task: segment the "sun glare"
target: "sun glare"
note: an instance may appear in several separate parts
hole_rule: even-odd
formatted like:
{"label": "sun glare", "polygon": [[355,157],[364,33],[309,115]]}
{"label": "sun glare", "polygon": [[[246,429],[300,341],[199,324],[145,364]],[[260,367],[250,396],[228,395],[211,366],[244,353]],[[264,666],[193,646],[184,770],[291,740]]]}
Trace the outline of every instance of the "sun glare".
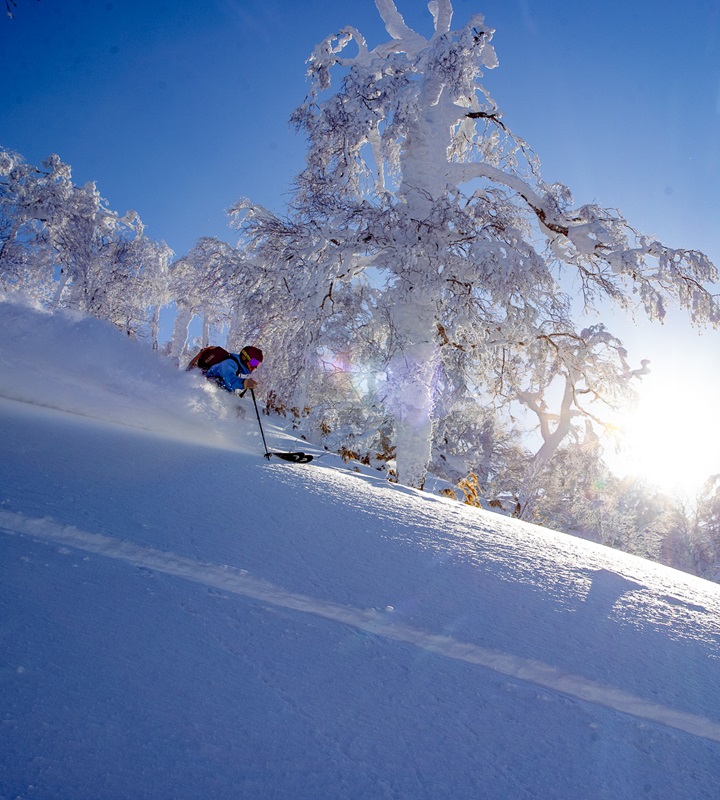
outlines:
{"label": "sun glare", "polygon": [[719,388],[717,378],[705,375],[702,381],[695,377],[676,372],[673,376],[654,374],[646,375],[639,390],[639,401],[636,409],[623,415],[617,423],[624,438],[623,452],[619,455],[607,454],[607,460],[612,469],[621,476],[636,475],[670,493],[694,497],[709,476],[720,472],[720,416],[717,403]]}

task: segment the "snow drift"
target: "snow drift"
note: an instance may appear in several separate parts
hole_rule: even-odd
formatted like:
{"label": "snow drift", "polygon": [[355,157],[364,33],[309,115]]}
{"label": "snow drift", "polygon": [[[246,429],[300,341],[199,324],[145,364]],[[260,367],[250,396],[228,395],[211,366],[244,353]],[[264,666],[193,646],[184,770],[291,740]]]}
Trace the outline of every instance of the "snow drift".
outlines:
{"label": "snow drift", "polygon": [[[238,417],[237,403],[101,323],[1,304],[0,317],[0,797],[17,798],[366,798],[714,798],[720,759],[720,586],[584,541],[387,483],[369,470],[355,472],[327,453],[306,467],[264,461],[254,413]],[[268,440],[293,447],[292,433],[267,422]]]}

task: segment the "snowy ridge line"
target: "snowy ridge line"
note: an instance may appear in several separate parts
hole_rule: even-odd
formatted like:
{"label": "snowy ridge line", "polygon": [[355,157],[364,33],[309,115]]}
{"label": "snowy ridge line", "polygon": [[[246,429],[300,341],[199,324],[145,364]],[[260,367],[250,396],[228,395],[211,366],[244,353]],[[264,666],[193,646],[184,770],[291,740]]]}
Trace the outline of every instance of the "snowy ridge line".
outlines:
{"label": "snowy ridge line", "polygon": [[63,526],[47,518],[28,518],[21,514],[0,510],[0,531],[12,535],[19,534],[53,542],[146,568],[281,607],[299,611],[344,624],[386,638],[410,644],[434,654],[487,668],[499,673],[564,695],[715,742],[720,742],[720,724],[709,719],[647,701],[622,690],[562,671],[539,661],[508,655],[449,637],[417,630],[392,619],[392,613],[342,606],[287,591],[273,584],[253,577],[244,570],[235,567],[200,562],[168,552],[99,534],[82,531],[73,526]]}

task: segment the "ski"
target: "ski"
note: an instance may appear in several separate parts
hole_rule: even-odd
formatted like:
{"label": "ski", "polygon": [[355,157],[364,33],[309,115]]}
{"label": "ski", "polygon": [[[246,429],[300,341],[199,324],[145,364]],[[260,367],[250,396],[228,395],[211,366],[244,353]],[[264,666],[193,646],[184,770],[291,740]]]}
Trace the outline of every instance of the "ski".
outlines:
{"label": "ski", "polygon": [[286,452],[268,451],[257,402],[252,387],[250,390],[256,414],[265,451],[264,457],[269,460],[273,456],[283,459],[292,463],[308,463],[313,460],[313,456],[302,452]]}
{"label": "ski", "polygon": [[313,456],[302,452],[282,452],[268,451],[264,456],[269,460],[271,456],[275,456],[284,460],[294,463],[308,463],[313,460]]}

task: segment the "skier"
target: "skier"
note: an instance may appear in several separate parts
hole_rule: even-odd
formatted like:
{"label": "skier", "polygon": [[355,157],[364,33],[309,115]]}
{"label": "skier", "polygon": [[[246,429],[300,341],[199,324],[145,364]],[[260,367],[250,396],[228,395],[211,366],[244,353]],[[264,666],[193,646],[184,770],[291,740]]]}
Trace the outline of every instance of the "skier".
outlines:
{"label": "skier", "polygon": [[[267,446],[257,403],[253,389],[257,386],[257,382],[249,376],[263,361],[262,350],[253,346],[246,346],[238,354],[234,354],[218,346],[209,346],[199,351],[187,366],[187,371],[197,368],[201,370],[207,379],[212,380],[228,391],[242,396],[246,391],[250,390],[265,450],[265,456],[268,460],[273,456],[295,463],[308,463],[313,460],[313,456],[302,452],[284,452],[270,451]],[[244,418],[244,411],[238,407],[238,415]]]}
{"label": "skier", "polygon": [[263,354],[259,348],[248,345],[241,350],[239,354],[229,352],[220,347],[208,347],[199,352],[186,368],[189,370],[195,367],[201,369],[206,378],[213,381],[222,388],[232,393],[241,394],[248,390],[257,387],[257,382],[249,375],[263,362]]}

